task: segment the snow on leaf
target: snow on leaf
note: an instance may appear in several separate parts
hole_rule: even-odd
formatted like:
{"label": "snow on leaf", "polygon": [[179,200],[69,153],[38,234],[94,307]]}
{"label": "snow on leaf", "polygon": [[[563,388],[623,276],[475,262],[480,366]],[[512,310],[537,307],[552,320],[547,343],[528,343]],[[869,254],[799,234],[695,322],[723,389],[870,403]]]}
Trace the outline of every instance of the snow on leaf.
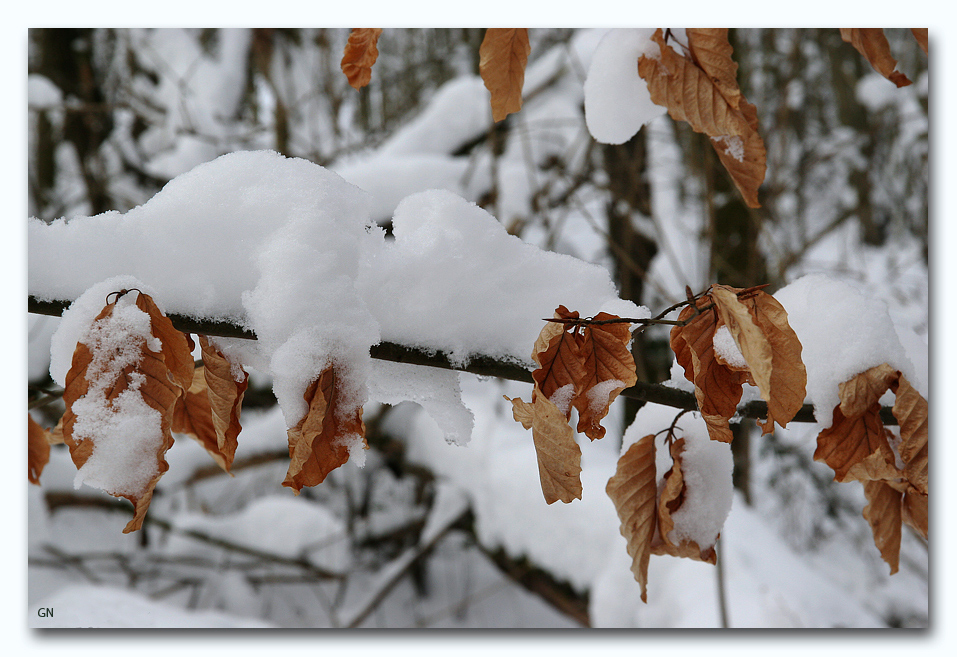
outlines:
{"label": "snow on leaf", "polygon": [[682,460],[681,456],[685,443],[685,438],[679,438],[672,442],[670,450],[674,466],[664,475],[664,483],[659,495],[657,510],[658,531],[653,540],[651,547],[652,554],[660,555],[665,554],[678,557],[682,557],[714,564],[716,563],[717,556],[713,545],[701,547],[694,540],[684,539],[675,544],[669,536],[676,527],[671,515],[681,508],[685,500],[686,487],[682,471]]}
{"label": "snow on leaf", "polygon": [[[633,356],[627,347],[631,339],[630,325],[623,323],[601,325],[595,324],[586,326],[578,349],[583,358],[583,376],[578,382],[579,393],[572,402],[579,413],[578,430],[593,440],[602,438],[606,431],[600,424],[600,420],[607,415],[610,405],[622,390],[635,384],[637,378]],[[599,313],[593,320],[600,321],[617,318],[609,313]]]}
{"label": "snow on leaf", "polygon": [[479,71],[484,82],[491,95],[491,104],[494,122],[502,121],[509,114],[521,110],[525,68],[530,50],[528,30],[524,28],[488,28],[479,51],[480,58]]}
{"label": "snow on leaf", "polygon": [[354,28],[350,32],[341,63],[341,69],[346,76],[350,85],[355,89],[359,89],[369,84],[371,77],[371,70],[378,57],[377,42],[382,32],[381,28]]}
{"label": "snow on leaf", "polygon": [[902,493],[881,480],[864,482],[864,490],[868,503],[863,512],[864,517],[871,527],[876,545],[880,552],[882,557],[890,566],[890,573],[894,574],[898,570],[900,550],[902,519]]}
{"label": "snow on leaf", "polygon": [[655,533],[657,516],[656,511],[656,498],[657,488],[656,479],[654,434],[644,437],[631,446],[618,460],[615,473],[606,484],[606,492],[614,503],[620,522],[620,532],[627,541],[627,550],[632,559],[631,571],[641,588],[641,599],[647,603],[648,567],[651,553],[650,546]]}
{"label": "snow on leaf", "polygon": [[315,486],[322,482],[330,472],[347,462],[349,458],[349,445],[354,443],[357,436],[364,442],[365,428],[362,419],[362,408],[341,408],[336,385],[337,377],[335,366],[329,365],[307,387],[303,396],[308,405],[308,411],[295,426],[287,430],[290,464],[283,485],[294,489],[298,494],[304,486]]}
{"label": "snow on leaf", "polygon": [[895,70],[897,63],[891,54],[889,44],[882,28],[839,28],[842,40],[849,43],[863,55],[876,71],[900,87],[910,85],[911,81],[902,73]]}
{"label": "snow on leaf", "polygon": [[174,328],[148,295],[138,291],[134,309],[128,301],[128,293],[124,291],[114,302],[107,304],[94,320],[85,340],[77,343],[64,392],[63,438],[78,469],[77,482],[100,488],[114,496],[127,498],[135,506],[134,516],[122,532],[128,533],[141,527],[156,484],[168,467],[164,454],[173,444],[171,429],[176,402],[191,384],[193,363],[188,338]]}
{"label": "snow on leaf", "polygon": [[48,439],[49,431],[36,422],[28,412],[28,477],[30,482],[39,486],[39,480],[43,469],[49,460],[50,450],[50,443]]}
{"label": "snow on leaf", "polygon": [[673,119],[687,122],[696,131],[721,140],[711,143],[749,207],[760,207],[756,193],[766,174],[766,150],[758,131],[756,109],[742,97],[734,79],[735,68],[730,58],[730,45],[725,46],[727,35],[718,30],[688,30],[690,58],[678,54],[665,40],[659,28],[652,38],[660,47],[660,58],[641,56],[638,63],[638,74],[646,81],[653,103],[666,107]]}

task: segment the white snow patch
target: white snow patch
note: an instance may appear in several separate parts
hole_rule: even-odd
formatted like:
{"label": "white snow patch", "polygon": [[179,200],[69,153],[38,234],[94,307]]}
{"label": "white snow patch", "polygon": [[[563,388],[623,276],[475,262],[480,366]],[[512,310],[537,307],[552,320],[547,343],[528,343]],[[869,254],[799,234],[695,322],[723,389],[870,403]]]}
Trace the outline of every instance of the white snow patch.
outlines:
{"label": "white snow patch", "polygon": [[749,367],[727,326],[723,325],[717,329],[713,337],[713,343],[715,354],[723,359],[729,364],[736,367]]}
{"label": "white snow patch", "polygon": [[833,408],[839,403],[839,385],[872,367],[885,363],[899,370],[911,381],[922,381],[899,339],[885,302],[865,295],[847,283],[838,281],[821,274],[809,274],[773,294],[788,312],[788,322],[802,344],[802,358],[807,371],[807,400],[815,406],[815,419],[826,428],[831,425]]}
{"label": "white snow patch", "polygon": [[572,382],[555,390],[549,398],[550,402],[555,405],[562,414],[567,414],[573,397],[575,393],[575,386]]}
{"label": "white snow patch", "polygon": [[736,135],[724,135],[711,138],[715,145],[721,149],[729,156],[739,162],[743,162],[745,153],[744,144],[742,138]]}
{"label": "white snow patch", "polygon": [[638,60],[640,56],[659,57],[659,46],[651,40],[654,29],[614,29],[604,36],[594,53],[584,86],[586,124],[591,135],[599,142],[619,145],[629,140],[642,126],[666,112],[666,108],[652,103],[646,82],[638,76]]}
{"label": "white snow patch", "polygon": [[600,382],[587,391],[588,407],[591,412],[595,413],[608,406],[611,393],[617,389],[622,389],[626,387],[625,382],[615,379],[611,379]]}

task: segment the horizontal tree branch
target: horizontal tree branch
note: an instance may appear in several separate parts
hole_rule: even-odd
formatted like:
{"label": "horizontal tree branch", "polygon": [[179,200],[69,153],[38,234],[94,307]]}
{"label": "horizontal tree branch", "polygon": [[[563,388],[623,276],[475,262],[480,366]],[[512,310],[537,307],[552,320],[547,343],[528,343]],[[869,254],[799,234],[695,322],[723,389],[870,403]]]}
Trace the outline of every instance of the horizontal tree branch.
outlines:
{"label": "horizontal tree branch", "polygon": [[[454,361],[445,353],[389,342],[383,342],[370,347],[370,354],[373,358],[401,363],[467,372],[481,376],[487,376],[533,384],[532,372],[522,363],[516,360],[503,360],[484,355],[473,355],[464,365]],[[697,410],[697,403],[693,393],[660,384],[639,382],[621,392],[622,396],[634,399],[673,407],[682,410]],[[175,328],[183,332],[229,338],[256,339],[255,333],[241,326],[227,320],[203,320],[171,313],[167,315]],[[55,300],[41,300],[31,295],[28,298],[28,311],[32,313],[59,316],[70,305],[71,301]],[[738,407],[738,415],[745,418],[762,419],[767,417],[767,404],[759,399]],[[813,405],[806,403],[791,421],[811,423],[815,422]],[[898,424],[889,407],[881,407],[881,418],[884,424],[889,426]]]}

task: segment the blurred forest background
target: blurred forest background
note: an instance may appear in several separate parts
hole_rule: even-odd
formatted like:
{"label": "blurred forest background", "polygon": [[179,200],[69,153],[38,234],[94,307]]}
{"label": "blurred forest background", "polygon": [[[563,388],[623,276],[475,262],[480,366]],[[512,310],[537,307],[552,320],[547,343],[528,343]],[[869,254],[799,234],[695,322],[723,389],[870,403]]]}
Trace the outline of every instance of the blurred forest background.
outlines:
{"label": "blurred forest background", "polygon": [[[598,144],[586,130],[582,86],[602,30],[533,29],[522,111],[494,124],[477,70],[483,29],[384,29],[370,84],[357,92],[339,69],[348,29],[31,29],[29,35],[29,214],[45,220],[129,209],[143,203],[179,174],[232,150],[270,149],[329,167],[375,195],[379,222],[387,228],[396,202],[418,189],[447,188],[481,205],[523,240],[608,267],[624,297],[657,312],[714,281],[740,287],[769,283],[771,292],[809,272],[826,272],[887,300],[894,322],[926,343],[928,328],[928,60],[907,30],[887,29],[892,51],[913,85],[896,90],[832,29],[737,29],[730,31],[742,93],[756,106],[769,163],[758,210],[746,207],[704,137],[663,116],[622,145]],[[344,468],[294,501],[317,535],[301,539],[304,524],[271,524],[263,501],[275,499],[288,456],[269,381],[254,375],[244,403],[244,428],[231,480],[197,452],[190,473],[162,479],[142,533],[132,537],[119,535],[129,509],[90,489],[73,490],[67,450],[56,449],[41,488],[30,489],[30,600],[48,599],[70,583],[121,588],[187,610],[213,610],[284,626],[558,626],[691,623],[674,613],[640,610],[623,621],[595,605],[594,577],[578,578],[479,528],[483,511],[451,477],[409,453],[421,410],[410,404],[365,409],[370,455],[363,470]],[[889,579],[861,515],[862,494],[833,484],[831,471],[812,460],[814,428],[800,427],[759,438],[752,423],[734,425],[735,484],[739,497],[792,552],[823,573],[847,560],[856,579],[847,594],[883,626],[927,625],[927,545],[905,535],[899,574]],[[29,393],[34,417],[50,427],[63,406],[49,401],[49,340],[57,319],[30,315]],[[641,381],[668,380],[673,360],[664,329],[638,332],[633,347]],[[252,546],[229,523],[265,522],[258,531],[288,531],[295,553]],[[463,390],[477,417],[512,387],[496,383]],[[462,501],[435,539],[419,540],[439,499]],[[638,405],[624,399],[606,441],[618,441]],[[247,430],[253,444],[261,434],[263,446],[243,453]],[[773,622],[739,614],[739,624]],[[649,608],[679,603],[650,597]],[[513,421],[505,414],[488,422],[493,427]]]}

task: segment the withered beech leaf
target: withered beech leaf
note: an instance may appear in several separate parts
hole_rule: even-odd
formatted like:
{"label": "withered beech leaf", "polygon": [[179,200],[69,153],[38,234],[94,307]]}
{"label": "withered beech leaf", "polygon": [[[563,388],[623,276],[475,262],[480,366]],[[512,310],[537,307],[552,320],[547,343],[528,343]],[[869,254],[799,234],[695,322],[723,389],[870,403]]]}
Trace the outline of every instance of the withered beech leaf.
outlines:
{"label": "withered beech leaf", "polygon": [[189,435],[202,445],[214,460],[227,473],[231,464],[232,455],[226,456],[219,447],[216,432],[213,422],[205,375],[205,367],[201,366],[195,369],[191,386],[176,403],[172,419],[171,428],[174,433]]}
{"label": "withered beech leaf", "polygon": [[[879,414],[879,403],[858,416],[848,418],[841,412],[840,405],[834,407],[831,426],[821,431],[818,436],[814,459],[824,462],[835,471],[835,481],[844,482],[855,479],[858,472],[851,472],[853,468],[873,455],[878,454],[877,463],[887,463],[888,459],[893,463],[893,458]],[[870,466],[876,464],[872,459]]]}
{"label": "withered beech leaf", "polygon": [[897,87],[903,87],[912,83],[903,73],[895,70],[897,63],[891,54],[889,43],[882,28],[839,28],[842,40],[849,43],[864,56],[874,69],[889,80],[895,83]]}
{"label": "withered beech leaf", "polygon": [[480,58],[479,71],[486,87],[490,91],[493,119],[496,123],[506,118],[508,114],[521,110],[525,68],[530,51],[528,30],[524,28],[488,28],[479,51]]}
{"label": "withered beech leaf", "polygon": [[712,304],[710,297],[705,296],[695,300],[695,306],[686,306],[679,315],[679,321],[689,321],[684,326],[676,325],[671,332],[670,344],[678,362],[683,368],[686,378],[694,384],[697,403],[712,439],[730,443],[733,437],[730,428],[729,420],[735,413],[742,394],[742,386],[748,377],[747,373],[731,369],[716,357],[714,349],[714,337],[717,327],[717,311],[706,307]]}
{"label": "withered beech leaf", "polygon": [[736,79],[738,65],[732,58],[733,49],[729,41],[729,28],[687,28],[686,33],[690,52],[694,61],[705,73],[732,108],[738,108],[741,97],[741,92]]}
{"label": "withered beech leaf", "polygon": [[883,481],[877,480],[864,482],[864,490],[868,503],[863,512],[864,517],[870,525],[875,543],[883,558],[890,566],[890,573],[894,575],[898,571],[902,522],[902,493]]}
{"label": "withered beech leaf", "polygon": [[917,42],[925,54],[928,54],[928,28],[911,28],[911,31]]}
{"label": "withered beech leaf", "polygon": [[665,554],[716,564],[717,556],[713,545],[703,548],[693,541],[687,539],[674,543],[669,536],[676,525],[671,515],[683,506],[685,499],[686,484],[682,470],[682,457],[685,441],[682,437],[672,442],[670,452],[674,466],[664,475],[664,483],[660,491],[657,508],[657,531],[652,542],[651,549],[652,554],[661,555]]}
{"label": "withered beech leaf", "polygon": [[904,494],[902,508],[902,518],[904,522],[916,530],[926,540],[928,537],[928,495],[919,492],[910,487]]}
{"label": "withered beech leaf", "polygon": [[31,483],[39,485],[41,473],[49,460],[50,452],[50,443],[48,439],[49,431],[36,422],[28,412],[28,478]]}
{"label": "withered beech leaf", "polygon": [[350,32],[341,63],[341,69],[346,76],[349,83],[354,89],[359,89],[369,84],[371,80],[371,70],[378,57],[377,42],[382,32],[381,28],[354,28]]}
{"label": "withered beech leaf", "polygon": [[644,437],[631,446],[618,460],[615,474],[609,479],[605,491],[614,503],[620,522],[620,532],[627,542],[627,550],[632,559],[631,571],[641,588],[641,599],[647,603],[648,568],[651,552],[651,543],[655,533],[657,520],[656,497],[657,491],[654,434]]}
{"label": "withered beech leaf", "polygon": [[[213,426],[215,430],[217,451],[223,456],[227,472],[235,455],[238,436],[241,430],[240,417],[243,398],[248,385],[248,375],[241,366],[233,364],[223,353],[210,343],[207,337],[200,335],[199,339],[204,366],[204,375],[210,407]],[[242,380],[236,380],[236,373],[240,376]]]}
{"label": "withered beech leaf", "polygon": [[666,108],[673,119],[687,122],[695,131],[709,136],[719,157],[749,207],[760,207],[756,193],[766,174],[766,150],[758,132],[756,109],[740,95],[740,89],[733,79],[736,69],[732,68],[730,45],[725,46],[721,40],[727,41],[727,34],[714,30],[688,31],[692,59],[679,54],[666,42],[662,30],[658,29],[651,38],[660,48],[660,58],[639,56],[638,73],[647,84],[653,102]]}
{"label": "withered beech leaf", "polygon": [[530,404],[518,398],[512,399],[514,418],[527,429],[531,428],[536,455],[542,491],[547,504],[551,504],[557,501],[568,503],[575,499],[580,499],[583,491],[580,478],[581,466],[581,451],[573,436],[573,431],[563,413],[539,391],[536,383]]}
{"label": "withered beech leaf", "polygon": [[295,426],[287,430],[290,464],[283,485],[294,489],[298,494],[304,486],[315,486],[322,482],[329,473],[349,460],[349,444],[354,443],[355,436],[361,436],[364,443],[365,428],[362,419],[362,408],[349,409],[340,407],[341,403],[336,383],[337,373],[334,365],[329,365],[307,387],[303,396],[308,405],[308,411]]}
{"label": "withered beech leaf", "polygon": [[762,290],[755,290],[742,299],[737,296],[740,290],[720,285],[713,285],[708,293],[714,302],[720,319],[726,324],[748,365],[752,383],[758,387],[762,397],[768,404],[768,420],[762,425],[763,433],[771,433],[775,422],[784,427],[802,407],[806,391],[806,369],[801,358],[802,345],[787,321],[787,313],[778,301]]}
{"label": "withered beech leaf", "polygon": [[[76,408],[101,408],[106,414],[119,413],[118,403],[138,394],[144,403],[160,415],[159,442],[153,455],[155,466],[144,470],[146,474],[135,482],[126,482],[120,491],[107,482],[103,488],[111,495],[128,499],[134,506],[134,516],[122,532],[128,533],[141,527],[156,484],[168,467],[164,455],[173,443],[171,428],[176,403],[190,385],[194,371],[189,339],[176,329],[148,295],[138,291],[135,305],[149,316],[152,337],[159,340],[160,352],[150,350],[145,337],[130,333],[122,348],[111,332],[122,330],[122,325],[115,327],[108,323],[123,296],[106,306],[94,320],[89,345],[82,341],[77,344],[70,369],[67,373],[63,398],[66,406],[62,425],[63,439],[77,468],[82,468],[95,451],[98,433],[77,434],[77,426],[85,417],[77,417]],[[108,336],[101,339],[93,337],[98,326]]]}
{"label": "withered beech leaf", "polygon": [[[557,391],[564,389],[570,391],[564,395],[566,402],[561,410],[567,420],[570,414],[572,400],[581,389],[579,384],[585,377],[585,373],[578,334],[566,331],[563,324],[555,322],[547,322],[533,348],[532,359],[540,365],[532,374],[537,389],[533,394],[533,404],[536,392],[551,400]],[[555,313],[556,318],[578,318],[578,312],[570,312],[563,306],[559,306]]]}
{"label": "withered beech leaf", "polygon": [[901,373],[898,380],[891,385],[896,395],[893,413],[899,424],[901,433],[901,441],[898,450],[905,465],[904,472],[905,479],[913,485],[917,491],[926,495],[928,491],[928,403]]}
{"label": "withered beech leaf", "polygon": [[853,377],[840,385],[840,407],[843,414],[849,418],[863,414],[866,410],[879,403],[880,398],[890,389],[891,385],[899,376],[899,372],[885,363],[871,368]]}
{"label": "withered beech leaf", "polygon": [[[587,325],[583,332],[579,351],[583,358],[583,372],[577,386],[578,391],[572,403],[579,413],[578,430],[593,440],[602,438],[606,431],[599,423],[607,414],[610,405],[622,390],[635,384],[637,380],[633,356],[627,347],[631,339],[630,326],[625,323]],[[607,313],[600,313],[593,318],[599,321],[618,318]]]}

